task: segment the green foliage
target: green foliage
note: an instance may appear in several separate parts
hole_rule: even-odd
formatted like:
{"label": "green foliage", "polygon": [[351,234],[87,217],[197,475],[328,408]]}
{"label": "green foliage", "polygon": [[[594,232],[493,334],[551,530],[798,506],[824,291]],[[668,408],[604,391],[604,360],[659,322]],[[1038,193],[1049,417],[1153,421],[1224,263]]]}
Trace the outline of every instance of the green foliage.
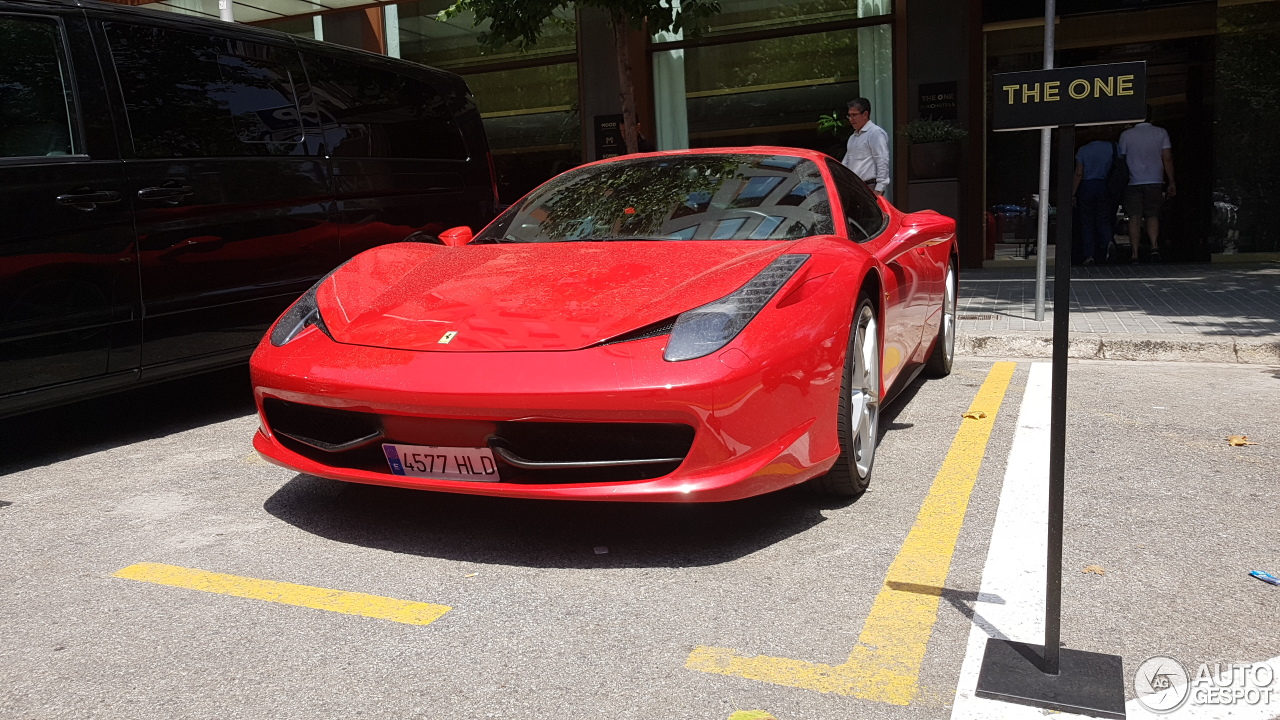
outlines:
{"label": "green foliage", "polygon": [[916,119],[900,127],[900,131],[906,139],[909,144],[915,144],[958,141],[967,137],[967,131],[959,127],[951,121],[927,119]]}
{"label": "green foliage", "polygon": [[830,134],[840,140],[846,140],[853,130],[846,118],[846,113],[839,110],[833,110],[831,113],[820,115],[817,122],[817,126],[819,134]]}
{"label": "green foliage", "polygon": [[678,8],[664,6],[660,0],[578,0],[574,3],[564,0],[459,0],[439,14],[438,19],[445,21],[467,11],[474,14],[476,27],[486,20],[490,21],[489,31],[479,35],[479,42],[483,45],[498,47],[510,44],[523,48],[535,45],[549,22],[554,22],[554,11],[575,4],[579,7],[595,7],[608,11],[615,22],[625,20],[638,30],[647,21],[647,32],[682,32],[690,36],[697,35],[700,20],[720,12],[720,0],[684,0]]}

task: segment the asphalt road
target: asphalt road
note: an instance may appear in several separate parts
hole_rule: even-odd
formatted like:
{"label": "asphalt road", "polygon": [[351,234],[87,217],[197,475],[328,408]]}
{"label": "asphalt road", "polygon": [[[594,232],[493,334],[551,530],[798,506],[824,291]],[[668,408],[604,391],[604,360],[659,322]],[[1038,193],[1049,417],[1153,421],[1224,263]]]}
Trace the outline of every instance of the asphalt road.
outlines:
{"label": "asphalt road", "polygon": [[[986,442],[943,587],[913,591],[938,602],[927,624],[907,623],[880,606],[887,578],[940,479],[950,448],[995,360],[965,358],[948,379],[920,382],[881,418],[884,431],[871,490],[855,502],[832,502],[795,490],[730,504],[673,506],[512,501],[349,485],[291,473],[260,460],[248,444],[256,423],[242,370],[188,380],[0,422],[0,609],[0,718],[727,718],[737,710],[767,710],[779,719],[950,718],[1031,362],[1017,363]],[[1186,663],[1260,661],[1280,655],[1280,590],[1245,575],[1254,568],[1280,574],[1280,520],[1275,502],[1280,461],[1280,368],[1082,361],[1071,364],[1063,638],[1068,647],[1122,655],[1128,699],[1133,669],[1150,655],[1170,655]],[[908,704],[892,704],[867,692],[822,692],[782,676],[755,679],[686,667],[700,646],[834,667],[867,642],[866,629],[877,616],[928,648],[914,667]],[[417,625],[122,578],[113,574],[139,562],[449,606],[438,621]],[[1223,438],[1245,434],[1258,445],[1230,447]]]}

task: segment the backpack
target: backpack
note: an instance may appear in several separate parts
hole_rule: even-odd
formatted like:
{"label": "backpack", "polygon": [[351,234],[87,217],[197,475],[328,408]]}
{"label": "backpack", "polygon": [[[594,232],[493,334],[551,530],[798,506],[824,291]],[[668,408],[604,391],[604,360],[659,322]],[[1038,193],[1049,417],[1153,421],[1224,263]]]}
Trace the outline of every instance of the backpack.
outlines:
{"label": "backpack", "polygon": [[1130,180],[1130,174],[1124,157],[1118,154],[1118,145],[1112,142],[1112,162],[1106,178],[1106,196],[1114,204],[1120,204]]}

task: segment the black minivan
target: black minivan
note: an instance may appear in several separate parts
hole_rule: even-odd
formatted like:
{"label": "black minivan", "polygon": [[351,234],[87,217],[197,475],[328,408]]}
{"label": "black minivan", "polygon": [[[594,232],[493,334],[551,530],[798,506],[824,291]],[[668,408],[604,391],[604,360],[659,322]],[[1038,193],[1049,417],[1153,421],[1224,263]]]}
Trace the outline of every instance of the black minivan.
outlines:
{"label": "black minivan", "polygon": [[463,224],[478,229],[495,214],[496,188],[482,122],[464,81],[452,74],[402,61],[250,27],[88,1],[0,0],[0,416],[244,361],[272,321],[315,281],[348,257],[375,245],[415,238],[430,240],[441,230]]}

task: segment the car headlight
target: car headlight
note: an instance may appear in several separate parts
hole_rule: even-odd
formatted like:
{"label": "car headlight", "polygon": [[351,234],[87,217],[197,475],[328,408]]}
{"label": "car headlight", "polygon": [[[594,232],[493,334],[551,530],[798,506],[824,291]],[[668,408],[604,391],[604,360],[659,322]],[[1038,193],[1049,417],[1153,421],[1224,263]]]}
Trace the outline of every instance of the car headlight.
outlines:
{"label": "car headlight", "polygon": [[285,345],[293,340],[308,327],[314,325],[332,339],[330,334],[319,311],[316,296],[318,288],[343,266],[345,262],[332,270],[319,280],[300,297],[277,321],[270,334],[270,342],[277,347]]}
{"label": "car headlight", "polygon": [[786,254],[777,258],[741,288],[720,299],[681,314],[677,319],[664,353],[664,360],[673,362],[699,358],[718,350],[733,340],[809,258],[809,254]]}

